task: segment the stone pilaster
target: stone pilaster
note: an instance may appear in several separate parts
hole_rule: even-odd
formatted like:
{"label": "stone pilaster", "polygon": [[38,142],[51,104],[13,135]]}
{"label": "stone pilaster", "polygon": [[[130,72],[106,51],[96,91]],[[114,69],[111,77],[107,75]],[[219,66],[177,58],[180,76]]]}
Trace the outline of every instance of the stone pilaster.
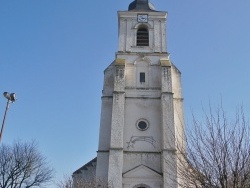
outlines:
{"label": "stone pilaster", "polygon": [[109,162],[108,179],[109,183],[111,186],[112,187],[118,188],[122,188],[122,178],[123,160],[123,150],[121,149],[116,149],[112,148],[114,149],[110,149],[109,156]]}
{"label": "stone pilaster", "polygon": [[177,187],[176,176],[176,158],[175,151],[176,153],[175,142],[175,134],[174,115],[173,98],[172,87],[171,64],[169,60],[167,59],[161,60],[162,72],[162,86],[161,91],[162,89],[161,97],[162,119],[162,155],[163,177],[163,181],[164,183],[163,188],[169,188],[169,187],[173,188]]}
{"label": "stone pilaster", "polygon": [[122,179],[123,157],[123,141],[124,119],[124,115],[125,93],[125,73],[124,75],[125,67],[125,60],[121,59],[117,59],[115,63],[115,79],[114,83],[113,104],[112,110],[111,131],[110,149],[109,154],[109,162],[108,179],[110,183],[112,183],[114,187],[118,188],[122,188]]}
{"label": "stone pilaster", "polygon": [[163,180],[163,188],[176,188],[178,187],[177,176],[177,165],[176,154],[175,150],[163,150],[162,153],[162,162]]}
{"label": "stone pilaster", "polygon": [[162,72],[162,79],[161,98],[162,118],[162,144],[163,150],[171,150],[175,148],[175,136],[174,117],[173,97],[172,88],[171,69],[171,65],[170,61],[166,59],[167,60],[161,60]]}

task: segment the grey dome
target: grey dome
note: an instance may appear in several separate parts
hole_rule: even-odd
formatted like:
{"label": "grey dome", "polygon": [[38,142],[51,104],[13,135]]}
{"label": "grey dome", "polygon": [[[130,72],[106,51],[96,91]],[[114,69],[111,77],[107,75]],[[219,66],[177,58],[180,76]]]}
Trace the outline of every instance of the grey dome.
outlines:
{"label": "grey dome", "polygon": [[128,8],[129,11],[134,10],[142,10],[151,11],[155,11],[155,8],[153,4],[148,1],[150,0],[135,0],[131,3],[130,4]]}

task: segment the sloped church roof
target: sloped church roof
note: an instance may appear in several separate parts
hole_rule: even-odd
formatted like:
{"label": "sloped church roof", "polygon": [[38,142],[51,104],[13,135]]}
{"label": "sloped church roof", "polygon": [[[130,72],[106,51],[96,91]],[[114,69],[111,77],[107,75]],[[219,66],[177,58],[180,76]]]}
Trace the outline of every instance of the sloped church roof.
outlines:
{"label": "sloped church roof", "polygon": [[75,175],[83,173],[83,171],[87,171],[90,167],[94,167],[95,169],[97,161],[97,157],[91,160],[91,161],[84,165],[74,172],[73,171],[73,175]]}

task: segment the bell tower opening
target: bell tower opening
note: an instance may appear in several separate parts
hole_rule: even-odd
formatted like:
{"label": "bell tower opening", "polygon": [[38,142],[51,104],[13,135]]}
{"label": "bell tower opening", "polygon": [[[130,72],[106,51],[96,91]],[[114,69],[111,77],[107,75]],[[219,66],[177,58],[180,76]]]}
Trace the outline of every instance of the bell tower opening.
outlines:
{"label": "bell tower opening", "polygon": [[149,46],[149,35],[148,28],[144,26],[140,27],[139,28],[137,31],[137,46]]}

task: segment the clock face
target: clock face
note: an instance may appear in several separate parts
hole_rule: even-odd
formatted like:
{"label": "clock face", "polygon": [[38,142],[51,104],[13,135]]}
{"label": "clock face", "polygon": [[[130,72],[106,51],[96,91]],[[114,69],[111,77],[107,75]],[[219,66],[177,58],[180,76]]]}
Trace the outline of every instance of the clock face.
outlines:
{"label": "clock face", "polygon": [[148,22],[148,15],[141,14],[140,16],[140,13],[137,17],[138,22],[144,23]]}

